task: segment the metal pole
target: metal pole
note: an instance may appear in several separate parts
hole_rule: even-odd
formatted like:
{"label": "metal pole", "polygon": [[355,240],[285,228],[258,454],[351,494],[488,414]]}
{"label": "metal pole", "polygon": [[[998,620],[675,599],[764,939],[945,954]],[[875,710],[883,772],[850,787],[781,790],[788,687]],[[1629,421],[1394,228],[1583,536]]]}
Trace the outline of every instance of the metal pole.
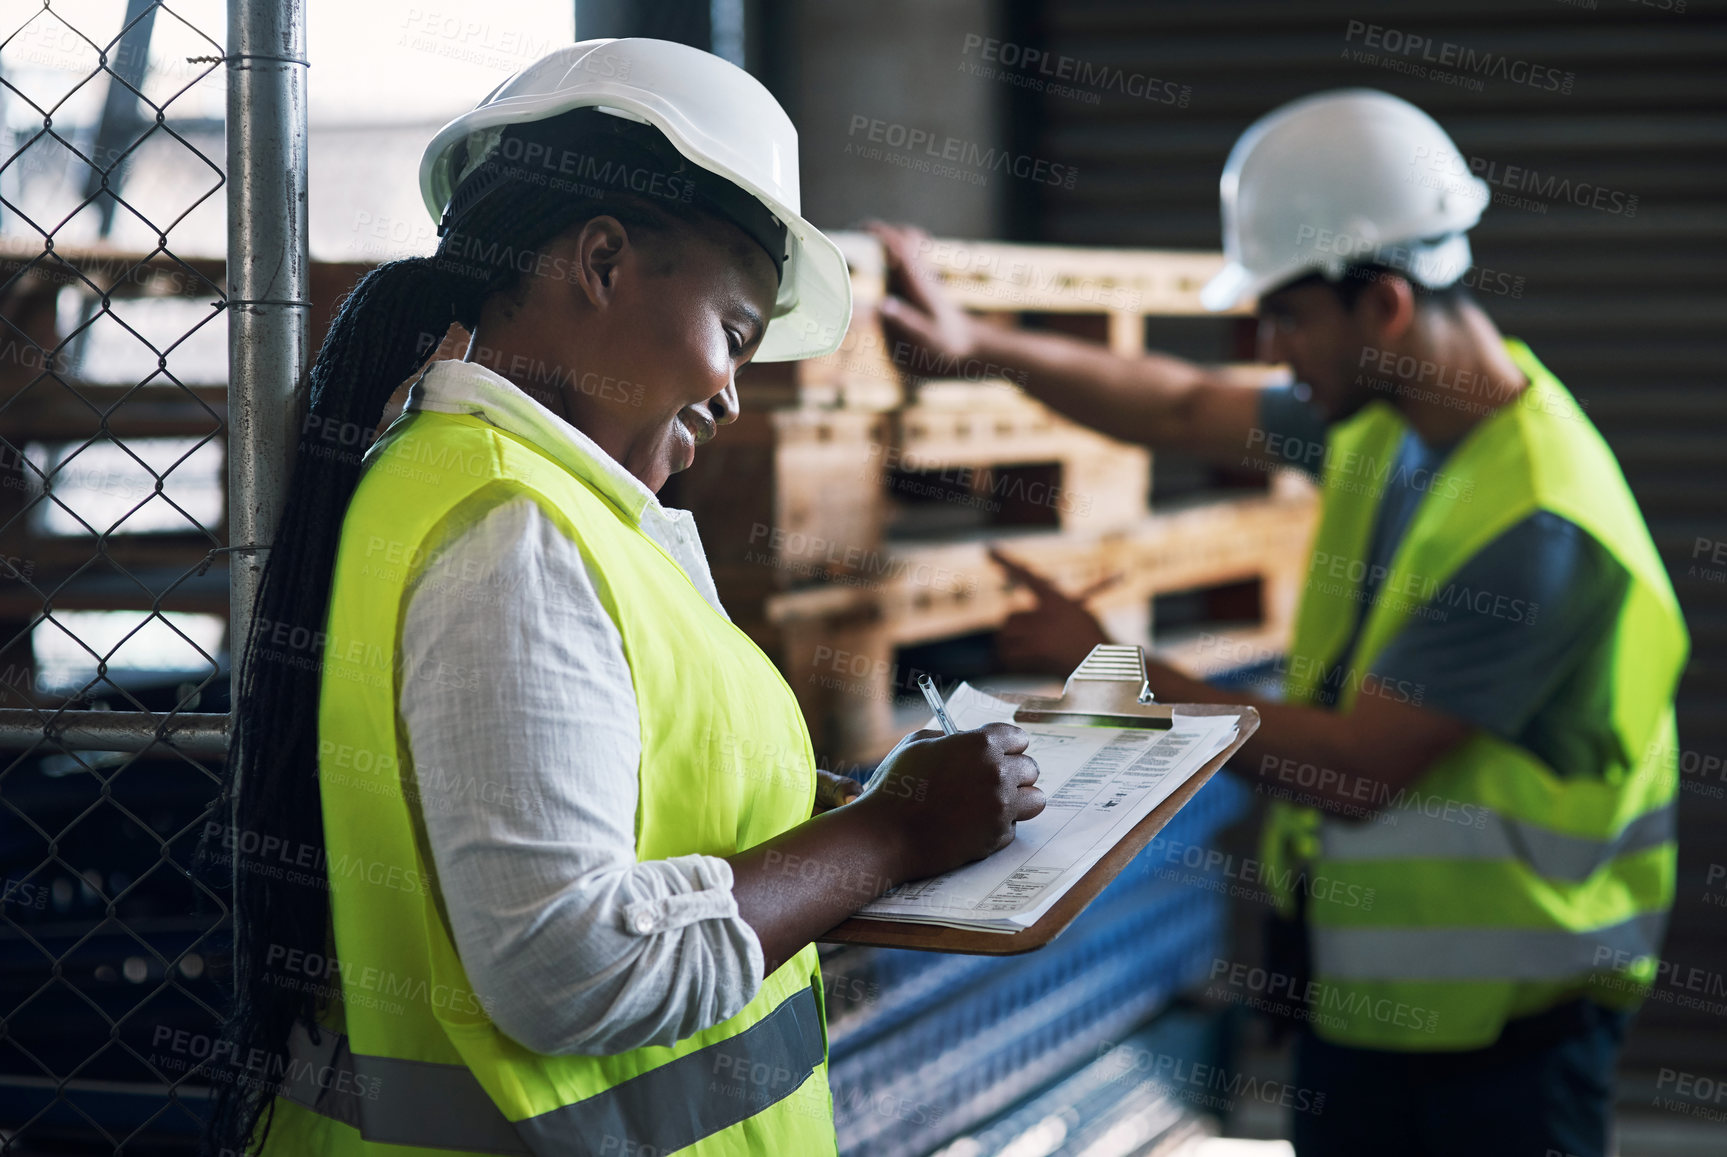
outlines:
{"label": "metal pole", "polygon": [[178,713],[167,717],[152,712],[67,711],[51,714],[43,709],[12,709],[0,714],[0,751],[35,751],[47,740],[51,750],[101,752],[149,751],[165,757],[171,749],[199,758],[220,759],[227,750],[227,715]]}
{"label": "metal pole", "polygon": [[[289,469],[295,392],[308,366],[307,104],[304,0],[228,0],[227,156],[229,379],[228,498],[229,515],[231,704],[228,733],[239,706],[244,653],[265,556],[276,531]],[[231,885],[237,900],[241,857],[233,857]],[[241,944],[241,914],[233,911],[233,943]],[[231,795],[228,823],[236,823],[237,789]]]}
{"label": "metal pole", "polygon": [[295,390],[305,375],[308,355],[307,122],[304,0],[228,0],[227,179],[228,240],[229,412],[230,651],[235,705],[238,701],[243,654],[266,549],[275,532],[289,470]]}

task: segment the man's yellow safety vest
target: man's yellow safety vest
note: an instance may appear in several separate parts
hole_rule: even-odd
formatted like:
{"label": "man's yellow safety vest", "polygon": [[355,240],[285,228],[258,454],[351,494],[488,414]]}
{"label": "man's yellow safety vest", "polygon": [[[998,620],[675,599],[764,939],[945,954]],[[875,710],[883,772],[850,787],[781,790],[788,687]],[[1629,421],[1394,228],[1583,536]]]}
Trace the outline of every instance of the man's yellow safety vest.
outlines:
{"label": "man's yellow safety vest", "polygon": [[[1610,703],[1619,757],[1593,777],[1562,778],[1525,748],[1478,731],[1401,792],[1381,791],[1381,816],[1363,823],[1276,801],[1265,834],[1266,871],[1286,916],[1294,913],[1296,889],[1303,891],[1314,975],[1305,986],[1310,1024],[1320,1037],[1348,1046],[1409,1051],[1466,1050],[1492,1044],[1506,1022],[1584,995],[1610,1007],[1632,1007],[1647,990],[1674,891],[1676,767],[1673,696],[1690,645],[1670,582],[1617,462],[1576,401],[1520,341],[1506,347],[1531,384],[1523,395],[1478,422],[1444,464],[1447,482],[1424,495],[1370,607],[1363,609],[1354,583],[1310,582],[1300,602],[1285,683],[1290,702],[1315,702],[1327,668],[1343,670],[1337,710],[1348,714],[1365,689],[1376,658],[1439,586],[1500,534],[1537,511],[1552,511],[1592,535],[1630,575],[1613,638]],[[1367,560],[1378,505],[1407,427],[1394,409],[1378,401],[1330,432],[1314,558]],[[1359,614],[1366,616],[1353,652],[1343,654]]]}
{"label": "man's yellow safety vest", "polygon": [[[809,945],[765,979],[757,996],[733,1017],[672,1045],[603,1056],[535,1054],[499,1031],[468,979],[452,941],[421,814],[414,764],[396,713],[401,680],[440,674],[400,670],[398,636],[410,586],[444,543],[502,502],[526,496],[579,548],[621,637],[639,706],[642,743],[635,852],[643,860],[687,854],[726,856],[759,844],[808,819],[814,797],[814,758],[804,720],[790,688],[760,648],[705,600],[676,562],[583,476],[521,438],[468,415],[412,411],[373,448],[344,522],[333,582],[319,710],[320,776],[334,942],[342,1000],[317,1044],[298,1029],[265,1152],[298,1155],[501,1153],[657,1157],[661,1155],[832,1154],[836,1150],[817,953]],[[555,592],[501,591],[499,597],[555,597]]]}

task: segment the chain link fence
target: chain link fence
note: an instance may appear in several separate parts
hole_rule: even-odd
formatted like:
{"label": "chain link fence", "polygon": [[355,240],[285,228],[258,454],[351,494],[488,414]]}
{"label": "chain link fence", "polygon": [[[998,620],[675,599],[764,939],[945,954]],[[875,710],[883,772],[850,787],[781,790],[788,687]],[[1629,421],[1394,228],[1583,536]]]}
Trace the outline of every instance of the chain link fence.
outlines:
{"label": "chain link fence", "polygon": [[[245,626],[229,605],[247,606],[275,492],[259,489],[258,438],[280,438],[284,403],[260,410],[244,356],[231,361],[230,339],[286,330],[291,344],[304,309],[297,283],[261,289],[249,275],[251,233],[230,226],[241,193],[226,171],[254,145],[234,103],[303,69],[299,3],[52,0],[0,9],[0,490],[0,1030],[0,1154],[191,1152],[202,1121],[227,979],[223,966],[230,927],[227,869],[195,866],[198,842],[226,828],[216,802],[230,706],[230,642]],[[275,397],[285,400],[304,353],[278,367]],[[303,100],[299,101],[299,197],[304,199]],[[248,44],[263,20],[268,43]]]}

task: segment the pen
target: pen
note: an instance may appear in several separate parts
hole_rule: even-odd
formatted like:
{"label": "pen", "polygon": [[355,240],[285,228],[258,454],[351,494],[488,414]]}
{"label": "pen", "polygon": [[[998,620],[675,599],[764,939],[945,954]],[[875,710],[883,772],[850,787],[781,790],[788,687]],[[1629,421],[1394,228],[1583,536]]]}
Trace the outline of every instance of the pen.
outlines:
{"label": "pen", "polygon": [[941,727],[945,734],[952,735],[958,731],[945,710],[942,700],[933,680],[928,674],[920,674],[918,684]]}
{"label": "pen", "polygon": [[[955,734],[959,731],[947,714],[933,680],[928,674],[919,675],[919,686],[945,734]],[[882,765],[878,764],[863,785],[862,791],[866,792],[873,786],[880,774]]]}

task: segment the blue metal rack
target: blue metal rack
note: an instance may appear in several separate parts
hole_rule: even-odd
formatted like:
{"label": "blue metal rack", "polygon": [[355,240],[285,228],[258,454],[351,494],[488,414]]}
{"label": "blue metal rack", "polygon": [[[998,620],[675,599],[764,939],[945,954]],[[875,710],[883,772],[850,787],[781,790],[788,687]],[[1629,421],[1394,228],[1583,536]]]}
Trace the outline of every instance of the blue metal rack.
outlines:
{"label": "blue metal rack", "polygon": [[829,988],[830,1054],[836,1123],[843,1153],[887,1157],[928,1153],[950,1138],[996,1116],[1097,1056],[1100,1049],[1134,1032],[1185,988],[1201,980],[1226,943],[1226,896],[1194,884],[1191,877],[1213,874],[1184,866],[1178,881],[1161,872],[1166,847],[1208,846],[1222,828],[1246,813],[1250,792],[1222,775],[1214,779],[1054,943],[1034,953],[1010,958],[952,956],[903,950],[847,948],[823,958]]}

